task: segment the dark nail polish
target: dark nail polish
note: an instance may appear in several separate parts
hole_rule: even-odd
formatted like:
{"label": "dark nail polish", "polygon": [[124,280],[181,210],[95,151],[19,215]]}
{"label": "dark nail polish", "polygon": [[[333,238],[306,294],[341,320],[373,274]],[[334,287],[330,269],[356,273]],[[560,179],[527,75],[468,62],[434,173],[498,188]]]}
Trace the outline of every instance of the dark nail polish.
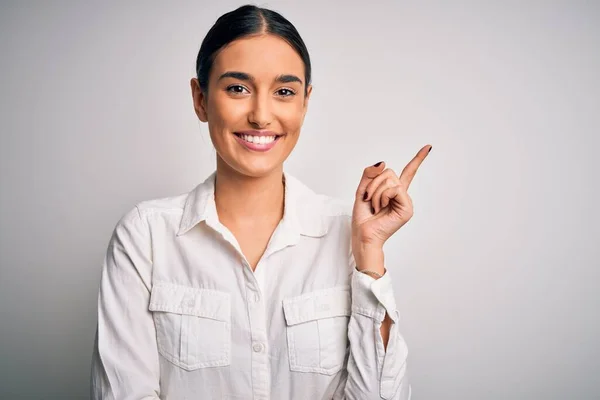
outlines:
{"label": "dark nail polish", "polygon": [[383,161],[381,161],[375,164],[374,163],[374,167],[378,167]]}
{"label": "dark nail polish", "polygon": [[432,146],[431,146],[428,152],[428,153],[431,152],[432,148]]}
{"label": "dark nail polish", "polygon": [[371,213],[374,214],[375,214],[375,211],[373,207],[371,207]]}
{"label": "dark nail polish", "polygon": [[365,201],[366,200],[368,196],[368,192],[365,192],[363,197],[363,201]]}

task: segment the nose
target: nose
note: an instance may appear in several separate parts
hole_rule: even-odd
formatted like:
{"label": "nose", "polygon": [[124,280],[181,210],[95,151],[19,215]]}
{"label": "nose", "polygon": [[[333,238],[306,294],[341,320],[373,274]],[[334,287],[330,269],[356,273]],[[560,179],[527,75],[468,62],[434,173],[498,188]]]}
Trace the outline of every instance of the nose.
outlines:
{"label": "nose", "polygon": [[269,96],[264,94],[263,95],[259,95],[255,96],[252,102],[252,106],[250,111],[248,114],[248,122],[258,129],[266,127],[271,124],[272,118],[272,112],[271,107],[270,100]]}

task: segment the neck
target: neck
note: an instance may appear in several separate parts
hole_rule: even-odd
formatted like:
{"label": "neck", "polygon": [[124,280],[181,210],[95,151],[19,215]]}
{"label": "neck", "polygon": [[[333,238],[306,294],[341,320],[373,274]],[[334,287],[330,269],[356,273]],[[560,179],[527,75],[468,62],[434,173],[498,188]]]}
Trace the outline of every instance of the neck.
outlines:
{"label": "neck", "polygon": [[253,224],[259,221],[271,220],[278,221],[283,217],[284,200],[283,171],[283,166],[262,177],[250,177],[241,174],[231,168],[218,157],[217,164],[215,187],[215,202],[220,221],[226,225],[238,225]]}

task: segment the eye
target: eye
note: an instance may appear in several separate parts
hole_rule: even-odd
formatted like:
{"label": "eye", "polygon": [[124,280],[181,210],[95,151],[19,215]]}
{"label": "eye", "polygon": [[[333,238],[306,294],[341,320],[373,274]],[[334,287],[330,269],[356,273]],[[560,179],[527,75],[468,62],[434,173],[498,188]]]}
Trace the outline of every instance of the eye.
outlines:
{"label": "eye", "polygon": [[290,97],[295,95],[296,94],[295,91],[292,90],[287,88],[282,88],[277,91],[278,95],[282,97]]}
{"label": "eye", "polygon": [[231,85],[226,88],[226,91],[232,93],[236,94],[240,94],[244,93],[244,90],[248,91],[244,86],[240,85]]}

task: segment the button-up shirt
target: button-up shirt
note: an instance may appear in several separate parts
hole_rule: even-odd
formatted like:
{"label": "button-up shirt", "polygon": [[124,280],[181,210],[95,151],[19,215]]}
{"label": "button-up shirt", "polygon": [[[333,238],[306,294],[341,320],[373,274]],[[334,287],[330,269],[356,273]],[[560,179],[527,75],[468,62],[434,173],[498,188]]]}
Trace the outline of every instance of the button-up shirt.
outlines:
{"label": "button-up shirt", "polygon": [[[322,399],[383,399],[410,400],[410,388],[406,372],[407,346],[398,328],[399,319],[389,270],[379,280],[358,271],[351,249],[351,205],[328,196],[316,194],[296,178],[284,171],[284,213],[254,271],[250,266],[233,234],[219,221],[214,198],[216,171],[188,193],[165,198],[142,201],[122,216],[114,228],[103,263],[98,300],[98,321],[92,362],[91,393],[93,399],[203,399],[305,400]],[[386,312],[393,321],[386,349],[379,331]]]}

